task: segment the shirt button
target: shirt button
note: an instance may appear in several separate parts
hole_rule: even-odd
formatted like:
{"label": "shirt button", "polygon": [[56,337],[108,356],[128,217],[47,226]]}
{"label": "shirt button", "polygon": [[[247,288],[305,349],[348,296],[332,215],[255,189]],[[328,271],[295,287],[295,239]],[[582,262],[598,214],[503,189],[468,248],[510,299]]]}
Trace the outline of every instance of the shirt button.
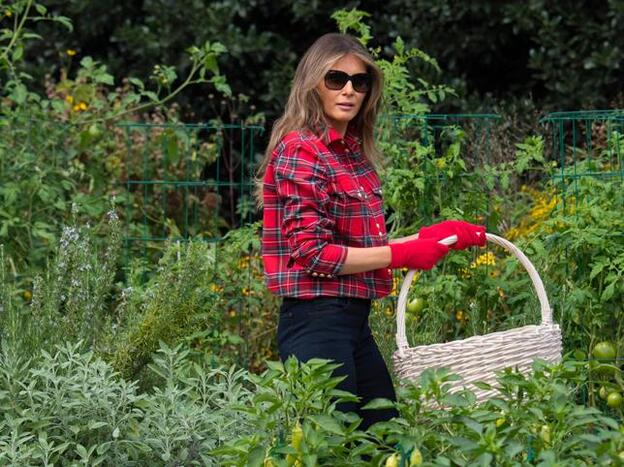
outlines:
{"label": "shirt button", "polygon": [[392,274],[392,269],[388,268],[387,270],[389,274]]}
{"label": "shirt button", "polygon": [[379,236],[383,236],[383,233],[381,232],[379,232]]}
{"label": "shirt button", "polygon": [[376,223],[376,227],[379,228],[380,228],[380,227],[379,223]]}
{"label": "shirt button", "polygon": [[319,273],[319,277],[324,278],[327,276],[323,273]]}
{"label": "shirt button", "polygon": [[312,274],[313,277],[318,277],[318,273],[314,272]]}

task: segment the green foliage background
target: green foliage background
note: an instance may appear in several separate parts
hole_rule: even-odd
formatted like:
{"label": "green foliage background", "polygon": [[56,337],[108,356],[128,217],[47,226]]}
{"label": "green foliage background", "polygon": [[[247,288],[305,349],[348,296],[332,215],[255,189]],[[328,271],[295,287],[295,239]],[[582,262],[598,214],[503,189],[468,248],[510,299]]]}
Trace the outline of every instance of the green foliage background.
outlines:
{"label": "green foliage background", "polygon": [[[326,0],[305,1],[231,0],[216,1],[186,0],[182,1],[150,0],[139,2],[102,2],[94,0],[45,1],[51,12],[58,11],[72,20],[75,30],[71,35],[47,22],[40,22],[35,30],[47,39],[32,43],[25,51],[31,74],[41,78],[45,73],[58,73],[60,58],[67,48],[77,49],[79,56],[89,55],[107,64],[115,77],[148,75],[154,63],[167,63],[183,71],[192,66],[183,52],[189,44],[217,40],[225,45],[231,56],[220,63],[234,90],[251,96],[250,103],[263,108],[271,119],[281,108],[296,61],[317,36],[336,30],[330,15],[340,8],[356,8],[371,13],[373,46],[390,44],[400,35],[408,48],[417,47],[437,59],[444,74],[444,83],[457,89],[460,98],[447,102],[449,109],[473,110],[494,105],[494,100],[519,101],[531,98],[539,108],[560,110],[583,107],[605,107],[623,100],[619,84],[624,78],[624,50],[619,39],[624,35],[624,5],[618,0],[584,2],[533,0],[526,2],[427,0],[352,1],[341,4]],[[198,87],[184,93],[184,101],[193,103],[193,111],[200,115],[223,110],[207,101],[192,99],[206,94],[206,88]],[[433,71],[422,63],[412,65],[425,80]],[[391,50],[383,48],[382,57],[391,57]],[[237,113],[239,109],[225,109],[226,113]]]}
{"label": "green foliage background", "polygon": [[[624,268],[622,164],[623,129],[599,120],[586,124],[593,150],[566,146],[558,163],[547,158],[548,137],[538,130],[533,109],[620,106],[622,3],[397,1],[336,4],[325,2],[153,1],[127,2],[0,0],[0,408],[0,465],[377,465],[419,456],[428,465],[620,465],[624,455],[623,408],[608,401],[624,389],[622,376]],[[125,135],[118,124],[122,118],[156,125],[200,120],[261,122],[280,111],[296,60],[317,36],[336,29],[355,32],[372,50],[386,77],[386,113],[379,126],[379,143],[388,160],[381,174],[394,236],[409,234],[428,221],[456,216],[488,224],[488,230],[509,235],[542,272],[564,336],[565,362],[551,369],[537,362],[531,378],[508,371],[500,375],[501,397],[477,407],[471,392],[449,393],[447,383],[456,378],[445,370],[425,373],[417,384],[397,384],[399,418],[362,433],[357,415],[335,411],[336,402],[354,397],[337,389],[332,364],[320,360],[278,363],[274,341],[278,302],[264,287],[257,222],[228,232],[218,245],[200,234],[189,242],[170,241],[158,248],[162,256],[156,265],[144,258],[122,258],[123,209],[117,211],[115,182],[139,166],[122,155],[146,153],[155,166],[167,159],[158,147],[164,140],[177,161],[185,141],[172,127],[155,139]],[[527,278],[516,262],[494,251],[456,253],[410,288],[410,297],[423,300],[422,314],[409,312],[408,333],[412,344],[442,342],[538,321]],[[410,113],[421,120],[438,111],[474,112],[491,106],[506,111],[488,143],[496,157],[478,158],[487,151],[471,125],[447,122],[436,130],[393,120],[388,114]],[[394,296],[376,301],[370,321],[386,359],[394,349]],[[615,340],[615,359],[598,362],[589,355],[597,340]],[[217,159],[216,139],[208,137],[200,147],[206,165]],[[145,208],[156,226],[161,219],[147,202]],[[387,408],[390,402],[376,399],[368,407]],[[577,171],[596,174],[577,179]],[[141,198],[128,196],[138,208]]]}

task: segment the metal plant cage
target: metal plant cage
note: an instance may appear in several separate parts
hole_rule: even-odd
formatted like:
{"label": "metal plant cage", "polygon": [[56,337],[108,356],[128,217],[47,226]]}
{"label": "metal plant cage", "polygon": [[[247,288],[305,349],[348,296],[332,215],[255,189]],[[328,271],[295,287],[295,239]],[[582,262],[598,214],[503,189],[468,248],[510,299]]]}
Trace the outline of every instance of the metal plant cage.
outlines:
{"label": "metal plant cage", "polygon": [[549,140],[550,158],[557,161],[559,172],[553,176],[558,180],[564,208],[567,208],[567,195],[571,187],[577,201],[579,200],[578,181],[586,177],[613,178],[624,180],[624,110],[588,110],[584,111],[556,112],[548,114],[541,121],[545,129],[546,136]]}
{"label": "metal plant cage", "polygon": [[254,215],[254,204],[252,200],[252,184],[258,136],[264,128],[257,126],[230,124],[160,124],[126,123],[119,126],[125,131],[126,149],[122,179],[125,228],[124,244],[127,258],[139,255],[151,263],[157,258],[164,241],[186,241],[191,238],[218,243],[228,231],[251,221]]}
{"label": "metal plant cage", "polygon": [[[557,171],[551,177],[561,201],[556,207],[565,218],[573,219],[578,216],[578,208],[581,204],[590,205],[597,192],[586,189],[585,183],[594,180],[609,182],[615,182],[619,190],[624,189],[624,110],[593,110],[558,112],[548,114],[541,120],[547,143],[547,156],[552,160],[557,162]],[[621,418],[621,409],[609,409],[604,402],[600,402],[599,388],[604,386],[615,391],[614,380],[619,380],[619,391],[623,387],[622,372],[613,369],[624,366],[624,356],[620,356],[610,364],[615,368],[605,371],[591,369],[594,364],[600,368],[600,362],[589,356],[586,361],[590,369],[588,375],[587,386],[582,388],[581,397],[587,402],[598,405],[616,418]],[[574,260],[576,268],[588,275],[592,266],[588,261],[577,258],[569,258],[566,264]],[[617,242],[624,241],[624,232],[616,228],[605,234]],[[559,307],[563,308],[564,303],[559,303]]]}
{"label": "metal plant cage", "polygon": [[[394,141],[398,138],[408,142],[401,150],[401,155],[415,151],[422,151],[424,156],[406,164],[405,170],[422,172],[422,183],[410,202],[415,207],[410,215],[417,219],[419,224],[425,225],[453,216],[474,220],[493,230],[497,228],[503,208],[497,207],[493,199],[496,192],[502,189],[501,180],[490,170],[490,179],[484,182],[484,171],[504,161],[510,148],[504,141],[505,133],[500,115],[490,113],[478,114],[410,114],[390,115],[382,117],[378,138],[382,140]],[[380,349],[388,361],[395,348],[393,344],[394,331],[391,319],[388,315],[388,326],[379,324],[376,334],[385,336],[380,343]],[[398,288],[403,276],[402,272],[394,270],[395,293],[374,302],[375,310],[397,310]],[[462,160],[460,165],[456,164],[452,175],[443,164],[453,163],[453,153]],[[456,204],[459,195],[462,199],[461,212],[449,213],[448,207]],[[390,212],[388,219],[390,231],[394,213]],[[384,188],[384,196],[391,196],[388,189]]]}
{"label": "metal plant cage", "polygon": [[[493,114],[400,114],[388,116],[382,119],[382,131],[390,131],[390,137],[399,136],[413,143],[417,143],[429,149],[430,153],[425,159],[420,169],[426,174],[423,185],[422,193],[431,193],[439,195],[435,204],[430,196],[421,196],[418,200],[418,216],[424,223],[431,222],[440,216],[440,211],[445,202],[444,197],[445,192],[450,197],[458,185],[457,180],[476,181],[481,175],[475,170],[495,161],[501,156],[497,154],[496,141],[498,140],[500,116]],[[454,152],[459,153],[466,167],[452,179],[446,172],[445,167],[436,166],[451,159]],[[488,222],[492,213],[488,197],[476,207],[476,211],[465,214],[479,217],[484,223]],[[483,193],[464,193],[469,199],[474,194],[479,196]]]}

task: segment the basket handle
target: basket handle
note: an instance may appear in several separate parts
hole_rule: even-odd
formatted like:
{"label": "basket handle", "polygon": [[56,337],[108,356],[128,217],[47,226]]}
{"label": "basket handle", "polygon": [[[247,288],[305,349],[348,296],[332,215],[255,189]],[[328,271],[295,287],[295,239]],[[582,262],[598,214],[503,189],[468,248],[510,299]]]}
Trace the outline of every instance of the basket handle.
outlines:
{"label": "basket handle", "polygon": [[[503,247],[515,256],[525,268],[530,277],[540,303],[541,313],[542,325],[552,325],[552,310],[549,303],[543,283],[535,268],[528,258],[514,244],[503,238],[493,234],[486,233],[486,237],[488,241]],[[396,340],[397,346],[400,351],[409,347],[406,335],[405,317],[407,297],[409,289],[413,280],[416,270],[410,268],[402,284],[398,299],[397,310],[397,327]],[[453,235],[442,240],[439,242],[447,245],[451,245],[457,241],[457,236]]]}

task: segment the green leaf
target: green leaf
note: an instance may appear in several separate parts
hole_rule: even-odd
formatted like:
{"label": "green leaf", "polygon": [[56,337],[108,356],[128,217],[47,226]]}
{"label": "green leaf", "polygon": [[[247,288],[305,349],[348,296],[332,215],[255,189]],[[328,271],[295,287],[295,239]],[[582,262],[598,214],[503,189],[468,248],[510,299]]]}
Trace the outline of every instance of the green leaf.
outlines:
{"label": "green leaf", "polygon": [[333,417],[326,415],[315,415],[309,417],[312,421],[316,423],[319,427],[328,432],[333,434],[340,435],[344,435],[344,430],[340,425]]}
{"label": "green leaf", "polygon": [[452,444],[456,446],[462,450],[470,452],[478,447],[477,443],[469,439],[462,437],[452,437],[448,439]]}
{"label": "green leaf", "polygon": [[93,430],[106,426],[108,426],[108,423],[100,421],[90,421],[88,424],[88,428],[89,430]]}
{"label": "green leaf", "polygon": [[92,68],[94,66],[94,62],[91,56],[86,56],[81,59],[80,64],[83,68],[88,69]]}
{"label": "green leaf", "polygon": [[218,54],[222,54],[227,52],[227,50],[226,46],[219,42],[215,42],[211,44],[207,41],[207,45],[210,44],[209,49],[215,53]]}
{"label": "green leaf", "polygon": [[509,441],[505,447],[504,449],[506,454],[509,458],[513,458],[524,450],[524,446],[521,443],[513,441]]}
{"label": "green leaf", "polygon": [[102,73],[97,75],[95,81],[98,83],[112,85],[110,86],[114,85],[114,77],[111,75],[107,73]]}
{"label": "green leaf", "polygon": [[75,449],[76,453],[80,456],[82,460],[87,460],[89,457],[89,455],[86,449],[83,445],[79,444],[77,444]]}
{"label": "green leaf", "polygon": [[480,435],[484,432],[483,431],[484,426],[476,421],[468,417],[460,417],[461,422],[468,428]]}
{"label": "green leaf", "polygon": [[380,398],[376,398],[371,401],[361,408],[364,410],[390,409],[395,408],[395,404],[391,401],[387,399]]}
{"label": "green leaf", "polygon": [[247,465],[251,467],[259,467],[263,465],[265,454],[265,448],[261,446],[256,446],[249,452]]}
{"label": "green leaf", "polygon": [[589,278],[591,282],[598,274],[600,274],[607,264],[603,262],[598,262],[600,263],[595,264],[591,271]]}
{"label": "green leaf", "polygon": [[284,371],[284,364],[280,361],[267,361],[266,364],[268,368],[274,371],[279,373],[283,373]]}
{"label": "green leaf", "polygon": [[232,92],[230,86],[227,84],[225,76],[219,75],[213,77],[211,81],[217,90],[227,96],[231,96]]}
{"label": "green leaf", "polygon": [[151,91],[146,91],[142,93],[142,94],[152,101],[156,102],[160,100],[157,94]]}
{"label": "green leaf", "polygon": [[492,389],[492,385],[489,384],[482,381],[477,381],[473,383],[472,384],[479,389],[484,390],[490,390]]}
{"label": "green leaf", "polygon": [[17,45],[14,50],[12,54],[12,57],[13,61],[17,61],[21,59],[23,55],[23,48],[21,45]]}
{"label": "green leaf", "polygon": [[53,20],[65,26],[70,32],[73,31],[73,25],[70,19],[70,18],[63,16],[55,16],[54,15]]}
{"label": "green leaf", "polygon": [[144,84],[143,81],[138,78],[134,77],[129,77],[131,78],[128,78],[129,83],[133,84],[141,90],[145,89],[144,88]]}
{"label": "green leaf", "polygon": [[604,290],[601,296],[601,300],[603,301],[607,301],[612,298],[615,292],[615,290],[616,282],[611,282]]}

